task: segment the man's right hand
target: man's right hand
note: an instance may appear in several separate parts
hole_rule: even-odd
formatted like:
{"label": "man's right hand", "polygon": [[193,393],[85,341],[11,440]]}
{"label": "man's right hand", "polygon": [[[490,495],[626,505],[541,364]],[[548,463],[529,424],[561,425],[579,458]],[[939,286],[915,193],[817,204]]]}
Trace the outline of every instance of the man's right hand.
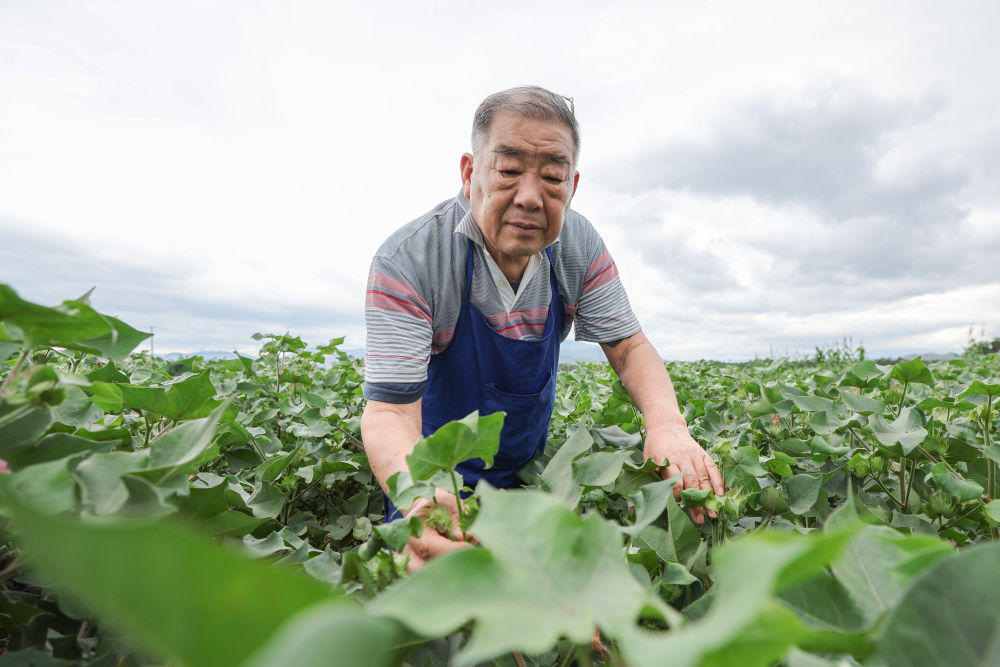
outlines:
{"label": "man's right hand", "polygon": [[434,501],[426,498],[419,498],[408,511],[403,512],[404,516],[419,516],[423,518],[435,502],[448,508],[451,519],[451,537],[442,534],[433,528],[426,525],[420,537],[411,537],[403,551],[409,555],[408,571],[413,572],[421,568],[433,557],[472,545],[464,539],[459,523],[456,498],[453,494],[437,489]]}

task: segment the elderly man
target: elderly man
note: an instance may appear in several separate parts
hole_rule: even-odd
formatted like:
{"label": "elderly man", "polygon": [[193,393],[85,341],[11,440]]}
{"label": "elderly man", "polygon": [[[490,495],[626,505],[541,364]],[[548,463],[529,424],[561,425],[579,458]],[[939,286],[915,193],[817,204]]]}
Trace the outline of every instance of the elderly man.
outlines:
{"label": "elderly man", "polygon": [[[663,477],[685,472],[676,489],[701,488],[723,493],[721,476],[707,453],[690,437],[662,359],[641,331],[607,249],[589,221],[569,208],[578,184],[579,131],[571,101],[539,87],[517,87],[488,96],[474,114],[471,151],[460,158],[462,188],[458,195],[398,230],[380,248],[372,263],[366,302],[367,345],[364,393],[368,401],[362,420],[362,435],[374,474],[384,489],[392,474],[406,469],[405,457],[419,437],[473,411],[507,413],[494,466],[484,470],[480,462],[468,462],[459,469],[469,487],[484,478],[497,488],[517,485],[516,472],[544,446],[554,402],[559,346],[575,322],[576,340],[598,342],[646,421],[645,458],[669,461]],[[413,569],[437,554],[467,545],[428,530],[407,544]],[[455,497],[440,490],[436,501],[455,509]],[[402,513],[424,513],[431,501],[421,500]],[[695,521],[703,521],[701,510],[692,510]]]}

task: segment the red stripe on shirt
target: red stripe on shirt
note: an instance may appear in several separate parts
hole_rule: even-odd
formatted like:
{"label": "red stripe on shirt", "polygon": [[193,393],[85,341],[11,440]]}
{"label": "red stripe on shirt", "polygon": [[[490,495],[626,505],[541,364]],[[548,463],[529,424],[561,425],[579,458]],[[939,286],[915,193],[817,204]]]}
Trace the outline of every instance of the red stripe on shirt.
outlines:
{"label": "red stripe on shirt", "polygon": [[611,282],[618,277],[618,270],[613,260],[610,264],[602,269],[597,273],[589,278],[584,282],[581,296],[589,293]]}
{"label": "red stripe on shirt", "polygon": [[430,309],[427,303],[416,291],[412,285],[384,273],[372,272],[369,276],[369,288],[377,288],[384,292],[393,292],[405,298],[409,299],[422,308],[429,311]]}
{"label": "red stripe on shirt", "polygon": [[366,307],[374,307],[395,312],[401,312],[424,320],[430,323],[432,320],[431,315],[416,304],[410,301],[388,293],[373,289],[368,289],[366,299]]}

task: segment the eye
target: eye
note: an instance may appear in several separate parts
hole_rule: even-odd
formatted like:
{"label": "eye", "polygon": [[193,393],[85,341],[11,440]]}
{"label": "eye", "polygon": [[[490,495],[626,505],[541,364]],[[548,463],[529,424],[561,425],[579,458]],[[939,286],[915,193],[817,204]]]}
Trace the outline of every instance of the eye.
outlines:
{"label": "eye", "polygon": [[505,170],[500,170],[501,175],[505,176],[506,177],[511,177],[515,176],[519,173],[517,170],[509,169],[503,169]]}
{"label": "eye", "polygon": [[555,183],[559,183],[563,182],[563,179],[558,177],[550,176],[545,177],[546,182]]}

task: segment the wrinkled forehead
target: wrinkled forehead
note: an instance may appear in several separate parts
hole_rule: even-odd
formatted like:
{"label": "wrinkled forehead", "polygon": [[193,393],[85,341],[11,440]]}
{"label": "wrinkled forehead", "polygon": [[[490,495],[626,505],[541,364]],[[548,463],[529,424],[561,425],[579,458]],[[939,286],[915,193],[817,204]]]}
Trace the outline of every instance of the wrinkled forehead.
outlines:
{"label": "wrinkled forehead", "polygon": [[559,121],[518,114],[505,110],[495,115],[478,149],[492,156],[508,156],[521,159],[540,158],[546,161],[571,166],[575,163],[575,153],[571,129]]}

